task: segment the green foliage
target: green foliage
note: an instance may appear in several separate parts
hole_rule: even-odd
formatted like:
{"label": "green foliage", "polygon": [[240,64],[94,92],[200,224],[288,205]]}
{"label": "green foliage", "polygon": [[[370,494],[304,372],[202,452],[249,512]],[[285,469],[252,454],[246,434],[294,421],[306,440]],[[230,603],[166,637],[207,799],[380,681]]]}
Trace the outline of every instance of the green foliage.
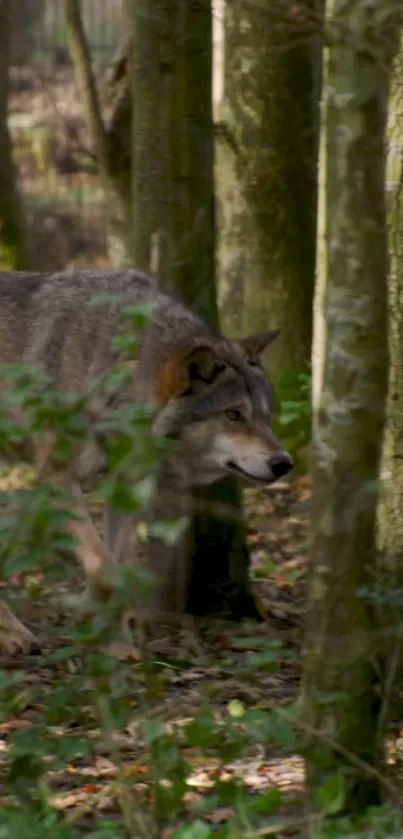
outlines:
{"label": "green foliage", "polygon": [[[118,569],[114,587],[99,609],[88,615],[74,610],[70,625],[51,631],[63,633],[63,641],[41,657],[39,680],[22,667],[0,671],[0,724],[6,743],[0,767],[1,798],[0,839],[80,839],[118,839],[162,835],[167,827],[176,839],[240,838],[282,823],[278,813],[284,802],[282,793],[275,785],[257,793],[246,781],[225,769],[234,762],[246,766],[264,747],[284,755],[297,751],[294,721],[298,718],[291,707],[257,706],[236,691],[222,703],[210,702],[216,687],[207,680],[201,687],[198,710],[186,720],[173,720],[168,711],[170,705],[162,701],[172,681],[193,668],[193,661],[155,657],[146,645],[140,644],[138,660],[123,664],[102,646],[116,639],[122,613],[133,606],[133,598],[147,598],[153,586],[145,568],[135,565]],[[108,466],[96,489],[98,498],[107,499],[120,513],[133,513],[141,520],[154,488],[162,444],[152,439],[148,406],[94,411],[105,393],[114,393],[128,374],[123,363],[97,383],[86,397],[55,393],[49,380],[36,369],[14,364],[0,371],[8,387],[1,392],[0,432],[3,449],[16,458],[33,439],[38,443],[53,433],[52,464],[61,467],[78,455],[89,436],[98,441]],[[66,532],[66,523],[74,515],[68,493],[47,482],[44,475],[30,477],[30,486],[19,489],[1,484],[0,553],[3,577],[46,570],[46,580],[57,579],[62,587],[73,573],[67,558],[73,542]],[[280,641],[257,635],[237,639],[237,650],[223,660],[223,667],[235,675],[240,690],[271,676],[288,658]],[[332,833],[333,821],[343,806],[343,786],[337,777],[325,781],[317,799],[324,818],[321,836],[354,836],[342,820],[338,834]],[[208,793],[189,802],[195,758],[208,768],[210,762],[215,766]],[[156,521],[154,531],[171,545],[182,531],[183,522]],[[308,416],[306,406],[299,412],[285,402],[282,415]],[[140,328],[147,314],[130,312],[130,321]],[[125,358],[137,346],[132,339],[122,342]],[[109,774],[104,780],[95,766],[105,760]],[[114,803],[104,812],[98,805],[103,795]],[[39,584],[35,597],[49,597],[49,590]],[[63,805],[63,796],[74,801]]]}
{"label": "green foliage", "polygon": [[176,831],[174,835],[176,839],[208,839],[213,835],[213,829],[209,825],[204,822],[200,820],[196,820],[191,824],[187,826]]}
{"label": "green foliage", "polygon": [[388,806],[383,807],[371,808],[359,819],[351,819],[346,817],[329,819],[323,822],[318,829],[317,839],[361,839],[361,837],[366,837],[366,839],[400,839],[402,832],[402,817],[401,812]]}
{"label": "green foliage", "polygon": [[307,465],[305,451],[311,439],[311,378],[310,371],[285,375],[275,384],[280,407],[277,413],[276,424],[282,440],[296,460],[297,465],[305,469]]}
{"label": "green foliage", "polygon": [[338,813],[342,810],[345,799],[345,779],[343,775],[333,773],[317,791],[317,802],[324,813],[330,815],[334,815]]}

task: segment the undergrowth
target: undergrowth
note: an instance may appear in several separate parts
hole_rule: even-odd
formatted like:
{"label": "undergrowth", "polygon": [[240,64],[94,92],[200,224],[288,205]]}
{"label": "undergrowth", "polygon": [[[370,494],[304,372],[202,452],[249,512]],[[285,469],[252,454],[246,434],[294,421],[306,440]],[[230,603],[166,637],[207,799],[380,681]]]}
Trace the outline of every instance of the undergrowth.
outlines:
{"label": "undergrowth", "polygon": [[[215,668],[214,652],[192,653],[191,646],[170,659],[159,657],[143,639],[134,639],[138,655],[125,662],[110,654],[107,645],[114,642],[122,614],[133,607],[134,592],[140,600],[152,595],[152,581],[143,565],[121,566],[113,592],[92,615],[75,608],[71,625],[52,628],[54,642],[35,666],[35,657],[5,660],[0,675],[1,788],[0,839],[138,839],[197,839],[300,835],[306,827],[299,808],[289,809],[284,793],[274,784],[257,791],[228,766],[251,763],[270,749],[281,755],[298,754],[297,707],[291,703],[248,702],[234,694],[219,704],[215,701],[219,688],[211,678],[197,682],[195,706],[188,718],[173,713],[172,686],[192,665],[192,656]],[[9,386],[1,391],[0,436],[2,450],[13,460],[34,441],[39,446],[53,436],[52,450],[47,463],[62,470],[68,467],[90,437],[103,446],[109,467],[95,490],[118,511],[143,518],[163,449],[150,433],[150,409],[117,405],[111,413],[94,413],[92,405],[118,389],[128,372],[121,363],[86,395],[60,394],[39,370],[23,365],[7,365],[0,373]],[[31,474],[27,488],[3,488],[0,494],[2,514],[0,526],[2,576],[4,580],[23,574],[30,582],[31,599],[35,600],[44,573],[53,591],[61,590],[71,571],[69,555],[73,540],[66,534],[66,522],[73,515],[69,493],[48,481],[46,467],[41,474]],[[400,836],[400,815],[378,809],[357,826],[337,817],[344,807],[341,785],[328,780],[318,794],[319,819],[315,835],[324,839],[359,836]],[[282,668],[288,650],[277,640],[247,629],[237,641],[238,656],[227,653],[223,665],[246,688]],[[294,402],[283,407],[283,422],[296,423],[304,405]],[[208,785],[200,792],[195,770],[210,766]],[[148,313],[133,309],[129,314],[132,327],[141,328]],[[127,355],[136,350],[131,333],[116,344]],[[165,536],[171,538],[175,523],[165,523]]]}

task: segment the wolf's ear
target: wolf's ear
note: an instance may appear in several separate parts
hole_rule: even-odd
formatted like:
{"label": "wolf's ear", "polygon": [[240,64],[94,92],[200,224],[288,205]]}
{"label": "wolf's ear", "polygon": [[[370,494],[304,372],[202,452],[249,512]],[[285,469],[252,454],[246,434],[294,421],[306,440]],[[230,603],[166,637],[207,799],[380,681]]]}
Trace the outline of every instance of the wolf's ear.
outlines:
{"label": "wolf's ear", "polygon": [[219,359],[213,349],[207,346],[198,346],[183,358],[184,371],[187,381],[187,389],[191,391],[196,388],[201,384],[211,384],[225,368],[225,363]]}
{"label": "wolf's ear", "polygon": [[275,329],[271,330],[266,330],[247,337],[238,341],[246,356],[248,361],[253,362],[258,361],[261,356],[267,352],[267,351],[277,339],[280,333],[280,329]]}
{"label": "wolf's ear", "polygon": [[205,385],[213,382],[226,366],[220,361],[213,349],[204,345],[200,345],[182,352],[166,361],[161,368],[159,376],[158,401],[165,406],[170,398],[186,395],[196,392]]}
{"label": "wolf's ear", "polygon": [[161,409],[153,425],[153,433],[159,436],[164,436],[177,432],[188,416],[189,404],[184,397],[197,393],[207,385],[213,383],[225,368],[225,363],[221,361],[213,349],[206,345],[199,345],[183,352],[165,362],[160,370],[157,394],[157,400]]}

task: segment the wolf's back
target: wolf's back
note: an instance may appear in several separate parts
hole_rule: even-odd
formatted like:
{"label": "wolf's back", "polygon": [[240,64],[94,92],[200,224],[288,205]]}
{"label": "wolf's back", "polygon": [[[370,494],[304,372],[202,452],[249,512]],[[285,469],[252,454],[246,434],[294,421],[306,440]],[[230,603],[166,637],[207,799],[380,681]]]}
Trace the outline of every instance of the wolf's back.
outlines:
{"label": "wolf's back", "polygon": [[[212,333],[211,327],[186,306],[177,296],[146,275],[133,269],[118,270],[79,270],[72,272],[44,273],[0,272],[0,363],[21,361],[37,363],[51,375],[56,385],[63,388],[77,390],[88,377],[105,371],[116,362],[116,354],[113,349],[113,338],[129,329],[124,310],[129,306],[151,305],[152,314],[142,340],[148,345],[144,358],[152,373],[152,361],[175,352],[175,347],[198,335]],[[95,301],[102,296],[106,302]]]}

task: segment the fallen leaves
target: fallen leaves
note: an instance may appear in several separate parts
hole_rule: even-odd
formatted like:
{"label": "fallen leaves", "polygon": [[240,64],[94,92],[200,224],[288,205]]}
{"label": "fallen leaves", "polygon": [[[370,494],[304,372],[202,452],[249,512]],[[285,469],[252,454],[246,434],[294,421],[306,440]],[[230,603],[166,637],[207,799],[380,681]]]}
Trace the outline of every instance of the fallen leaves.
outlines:
{"label": "fallen leaves", "polygon": [[[186,721],[191,720],[206,697],[217,720],[229,713],[235,722],[242,719],[243,710],[266,707],[265,703],[287,704],[295,693],[299,669],[298,650],[306,561],[307,515],[293,512],[303,495],[309,495],[309,487],[300,483],[279,487],[278,491],[255,493],[247,499],[248,521],[251,536],[253,569],[262,571],[253,584],[267,622],[259,626],[230,626],[219,621],[212,622],[195,647],[185,655],[182,643],[167,635],[165,655],[159,658],[160,689],[154,711],[163,715],[167,732],[171,731],[190,770],[183,798],[184,820],[161,829],[165,839],[175,835],[179,827],[201,812],[204,825],[221,825],[234,819],[234,806],[225,804],[208,805],[207,799],[217,783],[242,783],[250,795],[265,795],[275,789],[298,793],[303,789],[304,775],[302,762],[298,757],[278,756],[268,748],[252,751],[242,760],[223,762],[204,753],[202,748],[188,748],[181,732]],[[105,749],[97,717],[84,698],[81,704],[83,735],[91,741],[94,754],[56,770],[49,766],[48,780],[51,791],[51,802],[72,824],[95,816],[120,818],[122,784],[140,807],[149,808],[152,787],[148,755],[142,742],[137,709],[132,721],[113,738],[120,757],[118,764]],[[46,653],[35,661],[33,668],[21,659],[16,667],[25,668],[24,683],[34,694],[26,711],[2,722],[0,730],[7,758],[10,738],[46,718],[48,699],[61,676],[66,680],[80,678],[82,664],[79,651],[74,656],[74,666],[70,669],[64,660],[56,660],[61,638],[52,634],[51,651],[56,646],[53,663]],[[140,649],[115,642],[108,651],[121,661],[135,709],[143,691],[141,668],[133,667],[140,659]],[[46,580],[39,579],[35,607],[50,624],[63,623],[57,632],[63,637],[65,618],[56,612],[64,606],[48,596],[51,591]],[[279,651],[280,667],[272,672],[270,667],[250,668],[267,644],[272,645],[275,662],[275,646],[281,639],[287,644],[287,657]],[[18,575],[13,581],[13,596],[30,588],[27,575]],[[76,587],[74,580],[63,585],[68,593]],[[62,726],[60,736],[67,736],[68,728]]]}

